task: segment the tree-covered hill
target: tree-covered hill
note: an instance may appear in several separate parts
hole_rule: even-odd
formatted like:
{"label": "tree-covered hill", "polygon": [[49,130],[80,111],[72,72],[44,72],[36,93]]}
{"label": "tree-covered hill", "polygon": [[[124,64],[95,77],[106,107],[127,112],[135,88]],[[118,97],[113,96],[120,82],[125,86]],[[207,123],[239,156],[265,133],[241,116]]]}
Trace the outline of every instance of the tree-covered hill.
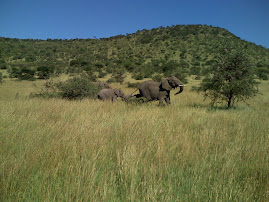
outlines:
{"label": "tree-covered hill", "polygon": [[216,53],[219,48],[225,46],[226,43],[232,43],[239,48],[245,49],[250,59],[257,68],[257,76],[267,78],[269,70],[269,49],[254,44],[243,40],[226,30],[221,28],[204,25],[177,25],[175,26],[161,27],[150,30],[139,30],[135,33],[115,36],[109,38],[93,39],[73,39],[69,40],[63,39],[51,39],[43,40],[0,38],[0,69],[8,69],[11,76],[16,77],[16,71],[25,70],[26,72],[32,70],[32,74],[42,71],[52,72],[56,75],[64,73],[98,72],[100,78],[107,73],[111,73],[115,71],[127,71],[133,74],[134,78],[150,77],[155,73],[164,73],[164,75],[175,74],[198,75],[202,74],[204,69],[214,63]]}

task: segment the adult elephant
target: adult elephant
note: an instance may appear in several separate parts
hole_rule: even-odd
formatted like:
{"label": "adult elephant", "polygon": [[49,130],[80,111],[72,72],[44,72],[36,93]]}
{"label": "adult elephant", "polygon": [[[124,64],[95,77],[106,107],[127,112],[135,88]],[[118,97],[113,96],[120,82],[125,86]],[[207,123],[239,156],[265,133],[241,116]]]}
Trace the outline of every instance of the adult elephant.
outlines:
{"label": "adult elephant", "polygon": [[120,89],[102,89],[98,94],[97,96],[99,100],[110,100],[114,102],[118,101],[117,100],[117,97],[121,97],[121,98],[125,99],[125,97],[124,92]]}
{"label": "adult elephant", "polygon": [[[173,76],[172,77],[166,78],[161,81],[162,82],[157,82],[152,80],[146,81],[142,83],[141,84],[136,91],[126,96],[125,97],[126,100],[131,97],[135,97],[140,98],[138,97],[143,97],[147,99],[147,101],[159,100],[159,104],[162,105],[164,100],[169,106],[171,104],[170,99],[170,91],[175,88],[178,87],[180,88],[178,92],[174,94],[176,95],[182,92],[183,92],[184,86],[183,82],[180,81],[177,77]],[[132,94],[138,90],[139,90],[139,94],[134,95]]]}

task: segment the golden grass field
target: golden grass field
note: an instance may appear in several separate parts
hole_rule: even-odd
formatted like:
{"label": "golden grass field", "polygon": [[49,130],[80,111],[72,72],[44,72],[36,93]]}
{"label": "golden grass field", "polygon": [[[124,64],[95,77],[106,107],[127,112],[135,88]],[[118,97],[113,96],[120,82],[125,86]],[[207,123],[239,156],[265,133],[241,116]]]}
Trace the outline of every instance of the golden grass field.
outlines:
{"label": "golden grass field", "polygon": [[[157,102],[141,104],[120,102],[115,103],[86,99],[79,101],[71,101],[60,99],[29,98],[29,93],[39,91],[45,81],[13,81],[6,79],[0,86],[0,201],[269,201],[269,81],[262,82],[260,89],[261,94],[245,103],[239,103],[235,109],[227,110],[219,107],[211,108],[208,101],[201,96],[189,89],[199,82],[192,79],[182,94],[171,97],[171,106],[159,107]],[[121,87],[126,94],[135,90],[113,83],[112,87]]]}

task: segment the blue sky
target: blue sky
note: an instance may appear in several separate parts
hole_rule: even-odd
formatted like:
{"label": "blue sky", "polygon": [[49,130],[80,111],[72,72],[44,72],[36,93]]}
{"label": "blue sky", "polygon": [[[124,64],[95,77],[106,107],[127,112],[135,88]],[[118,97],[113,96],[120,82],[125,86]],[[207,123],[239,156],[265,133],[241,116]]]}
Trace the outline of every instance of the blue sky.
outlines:
{"label": "blue sky", "polygon": [[199,0],[101,0],[0,0],[0,37],[42,39],[53,38],[61,39],[80,38],[91,38],[95,37],[100,38],[114,36],[120,34],[133,33],[139,30],[156,28],[160,26],[168,26],[182,24],[205,24],[224,28],[231,32],[240,38],[254,43],[269,48],[269,0]]}

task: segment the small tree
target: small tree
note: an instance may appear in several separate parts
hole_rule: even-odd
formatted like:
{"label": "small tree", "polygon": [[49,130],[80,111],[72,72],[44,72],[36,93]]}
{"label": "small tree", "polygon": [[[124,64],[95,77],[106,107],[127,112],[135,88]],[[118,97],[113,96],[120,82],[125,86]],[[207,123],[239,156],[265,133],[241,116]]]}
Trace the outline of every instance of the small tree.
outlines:
{"label": "small tree", "polygon": [[112,74],[112,78],[115,79],[116,82],[122,84],[124,80],[126,77],[126,70],[122,68],[117,68],[119,69],[115,69]]}
{"label": "small tree", "polygon": [[54,67],[44,66],[41,66],[37,67],[37,74],[39,78],[40,79],[49,79],[51,75],[51,73],[52,75],[54,71]]}
{"label": "small tree", "polygon": [[254,67],[250,63],[248,58],[244,52],[244,47],[236,47],[229,45],[227,47],[221,48],[219,54],[216,58],[217,60],[215,64],[211,66],[209,70],[209,74],[203,79],[198,89],[197,88],[198,92],[203,92],[204,96],[210,98],[213,105],[218,101],[225,102],[229,108],[236,102],[240,101],[244,101],[249,98],[255,96],[258,92],[258,82],[255,81],[254,76]]}

